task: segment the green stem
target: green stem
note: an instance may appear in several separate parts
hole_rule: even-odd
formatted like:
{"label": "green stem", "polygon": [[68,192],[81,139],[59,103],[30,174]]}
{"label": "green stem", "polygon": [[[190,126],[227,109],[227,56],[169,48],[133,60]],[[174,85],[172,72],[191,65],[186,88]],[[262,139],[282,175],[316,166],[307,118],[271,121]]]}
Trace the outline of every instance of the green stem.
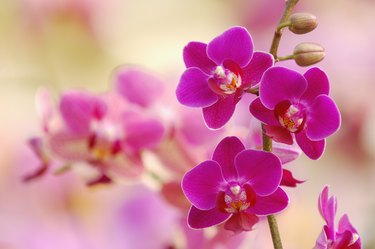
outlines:
{"label": "green stem", "polygon": [[[270,51],[276,61],[278,61],[278,57],[277,54],[280,42],[282,35],[282,30],[287,22],[294,8],[299,0],[287,0],[285,8],[283,14],[275,31],[271,46]],[[276,219],[274,215],[267,216],[274,248],[275,249],[283,249],[279,231]],[[262,130],[263,150],[270,152],[272,151],[272,139],[266,135],[265,128],[262,123]]]}
{"label": "green stem", "polygon": [[282,249],[282,244],[281,239],[279,233],[277,222],[277,221],[274,215],[269,215],[268,217],[267,215],[268,222],[271,232],[272,239],[273,241],[273,245],[275,249]]}
{"label": "green stem", "polygon": [[276,61],[282,61],[294,59],[294,55],[293,54],[291,55],[285,56],[281,56],[276,59]]}
{"label": "green stem", "polygon": [[277,53],[278,49],[282,34],[282,29],[278,27],[282,27],[288,20],[293,10],[293,9],[298,2],[300,0],[289,0],[286,2],[286,6],[283,13],[282,17],[279,22],[279,24],[275,31],[271,46],[270,53],[275,57],[273,58],[277,59]]}

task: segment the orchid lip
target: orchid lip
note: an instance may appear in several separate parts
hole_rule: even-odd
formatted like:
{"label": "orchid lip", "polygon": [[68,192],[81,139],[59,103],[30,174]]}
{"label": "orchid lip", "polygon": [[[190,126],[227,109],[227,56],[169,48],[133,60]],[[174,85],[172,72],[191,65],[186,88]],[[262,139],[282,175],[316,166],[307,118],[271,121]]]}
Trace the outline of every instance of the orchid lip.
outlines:
{"label": "orchid lip", "polygon": [[254,199],[252,195],[252,191],[245,186],[241,186],[237,183],[232,183],[228,186],[226,191],[222,192],[221,196],[220,205],[222,208],[221,210],[227,213],[231,213],[231,214],[240,212],[244,211],[254,204],[255,203],[251,203],[255,200]]}
{"label": "orchid lip", "polygon": [[292,104],[288,101],[281,101],[275,108],[275,115],[281,126],[294,133],[297,133],[304,129],[306,121],[306,114],[305,114],[303,106],[299,104]]}
{"label": "orchid lip", "polygon": [[242,81],[241,76],[236,74],[230,70],[222,66],[217,66],[212,76],[209,81],[209,85],[211,89],[212,90],[216,93],[220,95],[228,95],[232,94],[236,92],[238,88],[240,88],[242,84]]}

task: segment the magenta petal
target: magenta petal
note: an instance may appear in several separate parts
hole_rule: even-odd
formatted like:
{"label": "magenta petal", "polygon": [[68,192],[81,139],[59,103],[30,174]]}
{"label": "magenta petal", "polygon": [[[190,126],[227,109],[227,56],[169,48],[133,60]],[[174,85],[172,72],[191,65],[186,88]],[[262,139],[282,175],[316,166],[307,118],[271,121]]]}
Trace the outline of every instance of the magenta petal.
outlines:
{"label": "magenta petal", "polygon": [[142,149],[151,148],[155,146],[160,142],[163,137],[164,133],[164,127],[162,123],[156,119],[144,118],[134,116],[132,120],[127,120],[124,126],[126,136],[125,141],[126,145],[130,147],[133,152],[137,152]]}
{"label": "magenta petal", "polygon": [[268,53],[262,52],[254,52],[253,56],[250,62],[246,67],[242,68],[242,81],[245,85],[250,87],[255,85],[260,82],[261,78],[262,77],[264,72],[273,65],[274,61],[274,59],[272,55]]}
{"label": "magenta petal", "polygon": [[345,231],[345,232],[341,234],[337,234],[337,237],[332,246],[332,248],[343,249],[354,249],[353,247],[349,246],[351,243],[352,238],[352,234],[348,231]]}
{"label": "magenta petal", "polygon": [[254,99],[250,105],[249,109],[252,115],[263,123],[274,126],[280,126],[280,124],[278,120],[277,120],[275,116],[274,111],[267,108],[263,105],[259,97],[255,99]]}
{"label": "magenta petal", "polygon": [[260,84],[259,95],[262,102],[265,107],[269,109],[274,109],[275,106],[282,101],[288,100],[292,103],[298,102],[307,87],[307,82],[303,76],[299,73],[293,70],[288,69],[283,67],[272,67],[266,71],[263,76]]}
{"label": "magenta petal", "polygon": [[279,186],[275,192],[270,195],[266,196],[257,196],[255,205],[247,209],[246,211],[257,215],[267,215],[276,213],[281,211],[286,208],[289,202],[289,199],[287,195],[284,190],[282,190]]}
{"label": "magenta petal", "polygon": [[312,140],[320,140],[325,138],[331,135],[339,129],[341,121],[339,110],[334,102],[329,96],[325,95],[319,95],[315,100],[310,108],[309,108],[307,121],[306,122],[306,136]]}
{"label": "magenta petal", "polygon": [[134,179],[142,174],[144,170],[144,166],[142,160],[142,159],[139,153],[132,154],[128,153],[118,153],[109,160],[108,160],[101,165],[104,172],[110,172],[112,176],[113,175],[117,175],[123,178],[124,179]]}
{"label": "magenta petal", "polygon": [[60,158],[65,160],[80,161],[85,161],[90,159],[91,154],[89,150],[89,137],[73,135],[73,134],[62,131],[54,134],[49,137],[49,145],[52,151]]}
{"label": "magenta petal", "polygon": [[199,229],[209,227],[215,225],[216,225],[226,220],[230,215],[231,214],[220,212],[216,207],[209,210],[201,210],[197,208],[194,206],[192,206],[189,212],[188,217],[188,223],[191,228]]}
{"label": "magenta petal", "polygon": [[34,171],[23,176],[22,179],[23,182],[28,182],[32,180],[36,179],[44,175],[47,171],[50,165],[45,162],[41,162],[41,163],[38,168],[34,170]]}
{"label": "magenta petal", "polygon": [[322,155],[324,151],[325,147],[325,139],[320,140],[316,141],[311,141],[306,135],[305,131],[301,131],[301,132],[295,134],[296,141],[297,143],[300,147],[303,152],[310,158],[314,160],[315,160],[319,159]]}
{"label": "magenta petal", "polygon": [[176,95],[179,102],[184,105],[191,107],[205,107],[209,106],[213,104],[218,100],[218,96],[210,89],[207,82],[209,76],[205,74],[197,68],[188,68],[182,75],[176,90]]}
{"label": "magenta petal", "polygon": [[240,182],[243,184],[249,184],[257,194],[263,196],[268,195],[274,192],[277,188],[281,180],[282,174],[282,170],[280,160],[273,154],[269,152],[260,151],[254,150],[245,150],[240,152],[235,159],[235,163],[237,170]]}
{"label": "magenta petal", "polygon": [[133,68],[125,68],[118,71],[115,76],[115,89],[124,97],[129,101],[138,105],[145,107],[149,106],[157,101],[162,95],[164,88],[164,82],[152,74],[144,70]]}
{"label": "magenta petal", "polygon": [[238,213],[234,213],[226,222],[224,226],[224,229],[232,231],[236,233],[237,233],[244,231],[250,231],[252,230],[254,225],[259,221],[259,219],[256,215],[244,212],[240,212]]}
{"label": "magenta petal", "polygon": [[304,76],[308,83],[308,85],[306,90],[301,98],[302,99],[311,103],[312,103],[317,96],[321,94],[329,95],[329,81],[327,76],[324,71],[316,67],[313,68],[309,69],[304,75]]}
{"label": "magenta petal", "polygon": [[338,232],[341,233],[347,230],[351,232],[355,232],[355,233],[357,232],[355,228],[354,228],[350,222],[347,214],[345,214],[340,218],[338,228]]}
{"label": "magenta petal", "polygon": [[182,181],[182,188],[184,193],[191,203],[199,209],[204,210],[208,210],[214,208],[216,205],[217,194],[218,194],[221,185],[224,180],[222,174],[220,166],[217,162],[213,161],[205,161],[195,167],[186,173]]}
{"label": "magenta petal", "polygon": [[283,170],[283,174],[282,179],[280,183],[281,186],[294,187],[298,186],[296,185],[302,183],[305,181],[298,180],[294,178],[292,172],[288,170],[284,169]]}
{"label": "magenta petal", "polygon": [[275,141],[277,142],[286,144],[291,145],[293,144],[293,138],[290,132],[286,129],[280,126],[275,126],[265,125],[264,127],[266,135],[271,138]]}
{"label": "magenta petal", "polygon": [[90,131],[91,120],[96,119],[100,119],[104,116],[107,107],[105,103],[100,99],[93,95],[83,92],[71,92],[65,94],[61,97],[60,104],[60,111],[63,118],[66,124],[72,132],[79,134],[88,134]]}
{"label": "magenta petal", "polygon": [[184,48],[183,53],[183,57],[185,64],[187,68],[192,67],[196,67],[200,69],[204,72],[209,75],[211,75],[217,65],[210,59],[208,58],[206,50],[207,46],[207,44],[199,42],[191,42],[186,46]]}
{"label": "magenta petal", "polygon": [[282,164],[283,165],[292,161],[299,157],[300,153],[301,155],[301,149],[296,146],[291,146],[280,144],[274,144],[272,149],[274,154],[279,158]]}
{"label": "magenta petal", "polygon": [[212,159],[217,162],[218,162],[221,167],[222,172],[225,179],[229,182],[229,181],[237,179],[237,173],[236,169],[234,165],[234,161],[237,154],[242,151],[246,149],[245,148],[241,141],[236,137],[226,137],[218,144],[214,152],[213,157]]}
{"label": "magenta petal", "polygon": [[85,184],[90,187],[95,186],[102,184],[110,184],[112,183],[112,179],[110,178],[105,174],[100,174],[99,176],[90,180]]}
{"label": "magenta petal", "polygon": [[340,218],[338,226],[338,232],[340,233],[344,233],[345,231],[349,231],[351,235],[350,238],[351,238],[350,241],[352,245],[353,243],[353,247],[349,247],[350,249],[361,248],[361,240],[359,236],[357,231],[350,222],[348,217],[347,214],[345,214]]}
{"label": "magenta petal", "polygon": [[337,201],[335,196],[328,197],[328,186],[325,186],[322,191],[319,197],[318,201],[318,205],[319,211],[328,226],[329,231],[328,238],[333,239],[334,237],[335,230],[334,229],[334,221],[336,213],[337,207]]}
{"label": "magenta petal", "polygon": [[203,108],[203,113],[204,119],[208,127],[212,129],[218,129],[224,126],[229,120],[232,116],[235,110],[236,103],[235,96],[225,96],[227,97],[222,97],[214,104],[208,107]]}
{"label": "magenta petal", "polygon": [[244,67],[250,62],[253,52],[253,45],[251,37],[249,33],[245,28],[241,27],[234,27],[227,30],[223,33],[214,39],[209,43],[207,47],[207,51],[208,57],[212,60],[218,65],[222,65],[225,60],[231,60],[237,63],[240,67]]}
{"label": "magenta petal", "polygon": [[327,241],[327,237],[324,230],[323,228],[317,239],[315,247],[312,249],[326,249],[328,248]]}

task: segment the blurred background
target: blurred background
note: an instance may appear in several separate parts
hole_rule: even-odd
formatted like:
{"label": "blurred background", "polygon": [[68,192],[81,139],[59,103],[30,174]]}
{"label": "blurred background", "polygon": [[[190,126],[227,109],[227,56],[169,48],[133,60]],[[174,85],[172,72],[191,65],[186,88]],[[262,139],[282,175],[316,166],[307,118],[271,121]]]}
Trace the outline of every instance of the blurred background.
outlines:
{"label": "blurred background", "polygon": [[[191,40],[207,42],[231,26],[240,25],[247,27],[252,36],[256,50],[268,50],[274,30],[284,7],[284,0],[191,0],[187,1],[165,0],[1,0],[0,9],[0,203],[0,249],[47,248],[137,248],[185,248],[187,237],[175,232],[182,222],[177,209],[159,194],[160,189],[144,179],[132,184],[118,184],[88,188],[79,175],[69,172],[60,176],[49,175],[29,183],[22,183],[21,177],[34,169],[38,163],[37,159],[26,145],[27,139],[41,133],[39,121],[35,106],[35,94],[38,88],[47,86],[55,97],[67,89],[86,89],[94,93],[104,92],[111,88],[111,76],[114,69],[121,65],[139,65],[154,72],[168,83],[168,91],[173,94],[180,75],[185,69],[182,58],[182,49]],[[331,194],[336,195],[338,200],[338,218],[346,212],[362,238],[364,249],[375,249],[375,127],[375,106],[373,96],[375,92],[375,55],[373,47],[375,43],[375,2],[371,0],[326,0],[305,1],[301,0],[295,11],[308,12],[317,16],[319,25],[313,32],[300,36],[285,31],[280,46],[279,55],[288,55],[299,42],[307,41],[321,44],[326,49],[326,58],[318,66],[324,69],[330,77],[331,93],[342,113],[342,126],[340,131],[328,139],[326,153],[319,161],[310,161],[303,155],[288,166],[297,178],[307,181],[294,189],[289,189],[291,204],[278,218],[284,246],[291,249],[312,248],[323,224],[317,208],[317,198],[324,185],[329,185]],[[239,248],[272,248],[267,225],[264,221],[254,232],[246,233]],[[299,68],[292,62],[280,63],[304,72],[307,68]],[[203,235],[210,237],[209,228]]]}

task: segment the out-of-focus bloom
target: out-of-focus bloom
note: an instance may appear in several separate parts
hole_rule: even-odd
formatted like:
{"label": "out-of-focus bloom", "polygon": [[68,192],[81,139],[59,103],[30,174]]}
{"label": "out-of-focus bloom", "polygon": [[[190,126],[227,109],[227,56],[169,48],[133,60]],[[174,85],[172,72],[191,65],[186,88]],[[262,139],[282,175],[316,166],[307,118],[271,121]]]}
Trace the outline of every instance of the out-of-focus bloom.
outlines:
{"label": "out-of-focus bloom", "polygon": [[361,249],[361,240],[356,229],[352,226],[346,213],[341,218],[338,225],[338,230],[335,229],[334,221],[337,209],[337,201],[335,196],[328,197],[328,188],[326,185],[319,197],[318,206],[321,215],[327,224],[323,228],[316,242],[314,249]]}
{"label": "out-of-focus bloom", "polygon": [[248,231],[259,221],[258,215],[266,215],[278,212],[284,209],[288,203],[288,198],[286,194],[279,186],[282,176],[282,172],[280,160],[274,155],[268,152],[252,150],[245,150],[245,147],[237,137],[227,137],[222,140],[215,149],[212,160],[205,161],[186,173],[183,179],[182,184],[183,191],[188,199],[192,204],[188,217],[188,224],[193,228],[206,228],[220,223],[226,221],[224,228],[235,232]]}
{"label": "out-of-focus bloom", "polygon": [[318,68],[311,68],[303,75],[295,71],[281,67],[273,67],[266,71],[260,84],[259,97],[252,102],[250,106],[250,112],[262,122],[266,124],[266,134],[276,141],[287,144],[293,144],[293,134],[297,143],[305,154],[312,159],[318,159],[323,153],[325,146],[325,138],[331,135],[338,130],[341,121],[339,111],[333,100],[328,96],[329,92],[329,82],[325,73]]}
{"label": "out-of-focus bloom", "polygon": [[[98,178],[88,183],[89,185],[99,183],[110,182],[113,174],[128,177],[135,177],[142,173],[143,166],[141,156],[142,150],[154,148],[161,140],[164,134],[164,126],[160,120],[139,107],[142,103],[145,107],[153,102],[157,94],[151,93],[140,94],[136,87],[131,88],[134,79],[146,78],[147,82],[140,82],[144,88],[159,83],[156,79],[139,69],[127,69],[128,73],[117,82],[116,90],[105,94],[95,95],[85,91],[69,91],[62,95],[57,108],[49,101],[45,92],[40,95],[42,121],[46,144],[52,153],[51,158],[56,157],[67,164],[80,163],[86,163],[97,169],[100,174]],[[156,89],[149,88],[152,93]],[[132,94],[125,93],[126,90]],[[126,98],[127,94],[131,96]]]}
{"label": "out-of-focus bloom", "polygon": [[233,114],[236,105],[245,91],[259,82],[262,75],[265,70],[273,65],[273,58],[271,54],[260,52],[253,52],[253,45],[251,37],[247,30],[242,27],[232,27],[217,37],[207,44],[199,42],[191,42],[183,49],[184,61],[187,68],[181,77],[176,92],[177,98],[181,104],[191,107],[198,107],[203,108],[203,113],[206,123],[210,128],[217,129],[226,124]]}
{"label": "out-of-focus bloom", "polygon": [[57,0],[53,1],[45,0],[20,0],[20,8],[27,24],[34,28],[41,28],[51,22],[61,19],[65,20],[69,19],[77,21],[83,25],[86,29],[92,30],[94,23],[94,19],[95,15],[100,9],[102,7],[100,1],[94,0]]}

